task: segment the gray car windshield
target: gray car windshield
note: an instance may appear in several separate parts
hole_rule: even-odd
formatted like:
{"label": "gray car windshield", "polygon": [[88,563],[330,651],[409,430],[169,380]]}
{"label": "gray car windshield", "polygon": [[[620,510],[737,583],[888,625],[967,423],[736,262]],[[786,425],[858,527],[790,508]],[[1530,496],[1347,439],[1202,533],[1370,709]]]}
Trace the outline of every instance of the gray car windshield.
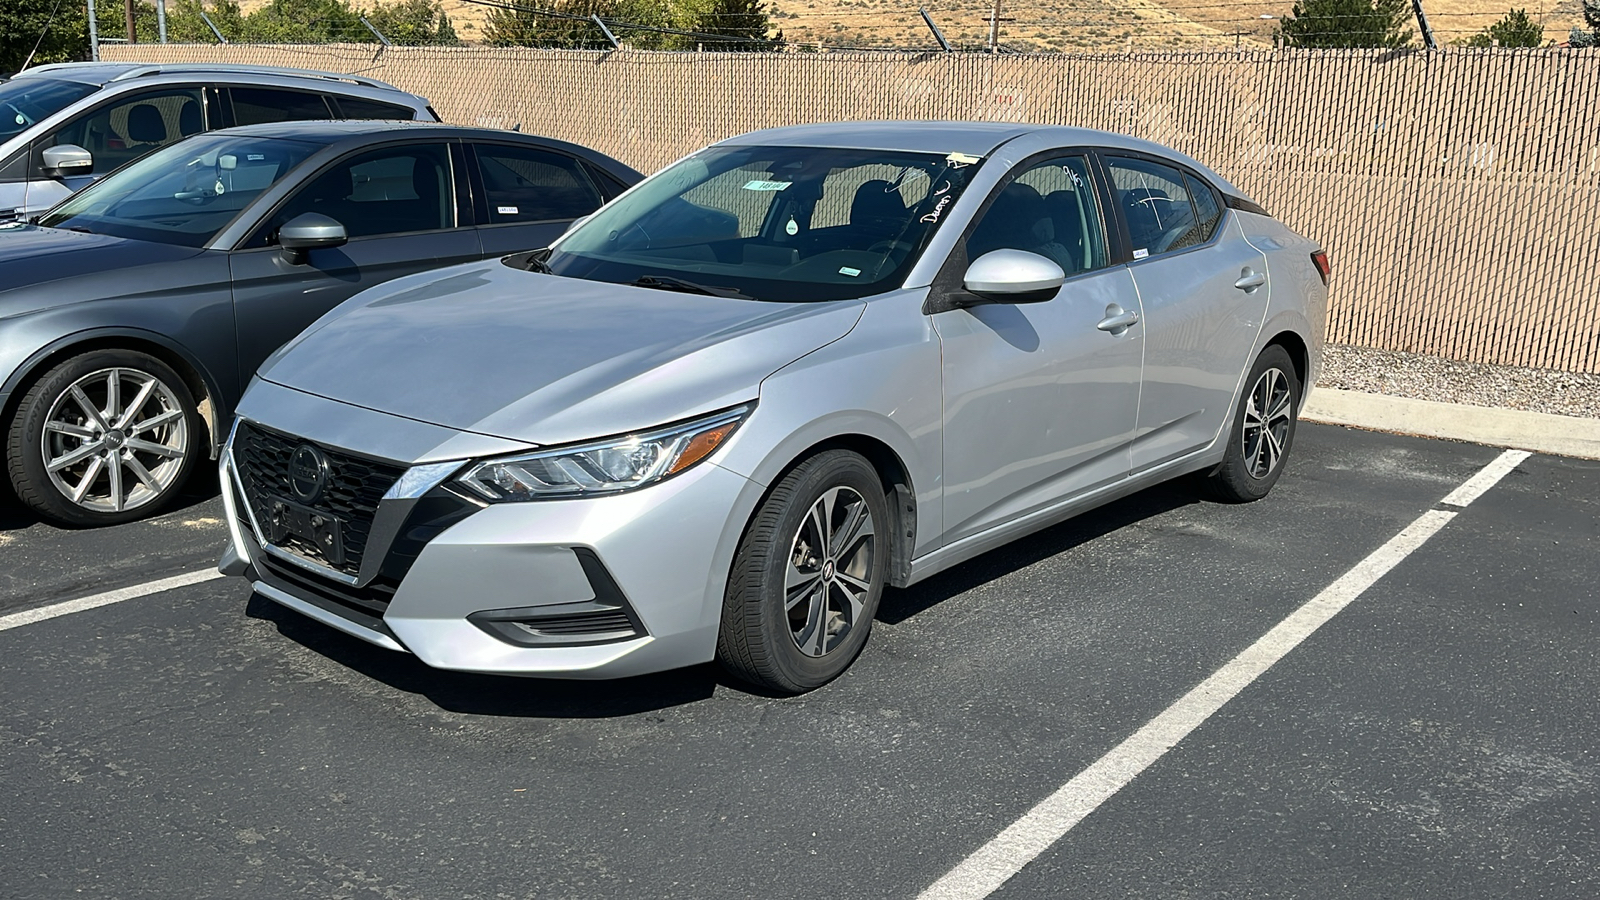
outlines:
{"label": "gray car windshield", "polygon": [[859,298],[892,289],[900,283],[980,163],[970,156],[840,148],[737,146],[712,148],[681,161],[600,211],[557,243],[539,267],[559,276],[784,302]]}
{"label": "gray car windshield", "polygon": [[0,144],[17,136],[37,122],[57,112],[76,101],[97,91],[97,86],[75,82],[44,78],[27,78],[0,83]]}
{"label": "gray car windshield", "polygon": [[178,142],[129,165],[63,202],[40,219],[39,225],[191,247],[204,246],[258,196],[320,147],[318,143],[213,133]]}

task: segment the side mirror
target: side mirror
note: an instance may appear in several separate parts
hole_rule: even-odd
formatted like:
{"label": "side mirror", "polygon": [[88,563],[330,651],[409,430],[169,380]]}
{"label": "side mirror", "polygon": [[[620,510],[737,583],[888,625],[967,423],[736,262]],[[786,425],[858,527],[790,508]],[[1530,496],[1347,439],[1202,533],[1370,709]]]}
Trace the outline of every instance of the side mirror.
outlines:
{"label": "side mirror", "polygon": [[1000,249],[984,254],[970,264],[964,277],[964,288],[986,302],[1010,304],[1044,302],[1055,297],[1066,278],[1064,270],[1055,262],[1041,255],[1016,249]]}
{"label": "side mirror", "polygon": [[70,176],[80,176],[92,174],[94,167],[94,161],[91,153],[80,146],[68,144],[45,148],[42,152],[42,171],[45,176],[55,178]]}
{"label": "side mirror", "polygon": [[292,265],[301,265],[305,263],[310,250],[334,248],[344,245],[349,240],[343,224],[327,216],[315,213],[306,213],[292,219],[281,227],[278,233],[278,243],[285,259]]}

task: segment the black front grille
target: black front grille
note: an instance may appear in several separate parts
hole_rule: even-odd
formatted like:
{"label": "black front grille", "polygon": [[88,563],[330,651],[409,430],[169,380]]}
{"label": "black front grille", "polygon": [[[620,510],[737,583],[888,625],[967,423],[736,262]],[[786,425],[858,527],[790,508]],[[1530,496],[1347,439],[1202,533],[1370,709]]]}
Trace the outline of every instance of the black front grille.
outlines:
{"label": "black front grille", "polygon": [[398,587],[397,583],[381,578],[364,587],[344,585],[269,556],[262,556],[257,560],[258,574],[271,585],[371,629],[388,633],[381,619]]}
{"label": "black front grille", "polygon": [[[329,482],[311,509],[343,521],[343,560],[335,565],[317,545],[292,535],[285,536],[277,546],[310,561],[350,576],[358,575],[377,508],[382,497],[404,472],[404,467],[376,461],[317,445],[329,462]],[[289,478],[289,459],[298,447],[309,442],[240,421],[232,449],[245,494],[245,500],[260,521],[275,500],[293,499]]]}
{"label": "black front grille", "polygon": [[613,612],[602,612],[533,619],[517,623],[535,634],[555,635],[588,635],[618,632],[628,632],[630,636],[635,633],[634,626],[628,615],[620,610]]}

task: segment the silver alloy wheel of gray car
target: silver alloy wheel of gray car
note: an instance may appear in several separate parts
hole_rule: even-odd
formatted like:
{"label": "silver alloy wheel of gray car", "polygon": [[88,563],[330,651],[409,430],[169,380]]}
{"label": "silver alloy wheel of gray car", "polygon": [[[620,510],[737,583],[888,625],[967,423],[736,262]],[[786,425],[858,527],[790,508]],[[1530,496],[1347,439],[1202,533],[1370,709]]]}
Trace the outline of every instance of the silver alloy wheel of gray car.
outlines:
{"label": "silver alloy wheel of gray car", "polygon": [[871,582],[876,536],[872,514],[864,498],[852,488],[838,485],[822,493],[805,515],[791,545],[785,579],[785,605],[791,637],[804,655],[815,658],[826,655],[846,640],[855,624],[860,621],[873,586]]}
{"label": "silver alloy wheel of gray car", "polygon": [[189,451],[190,437],[184,409],[173,389],[152,374],[131,368],[114,367],[93,371],[73,381],[51,402],[41,438],[41,454],[51,484],[75,506],[94,513],[120,513],[142,507],[165,496],[184,471],[184,460]]}
{"label": "silver alloy wheel of gray car", "polygon": [[1264,478],[1276,468],[1283,456],[1290,428],[1292,397],[1289,379],[1281,369],[1273,367],[1262,372],[1248,395],[1243,417],[1241,439],[1248,470],[1254,478]]}

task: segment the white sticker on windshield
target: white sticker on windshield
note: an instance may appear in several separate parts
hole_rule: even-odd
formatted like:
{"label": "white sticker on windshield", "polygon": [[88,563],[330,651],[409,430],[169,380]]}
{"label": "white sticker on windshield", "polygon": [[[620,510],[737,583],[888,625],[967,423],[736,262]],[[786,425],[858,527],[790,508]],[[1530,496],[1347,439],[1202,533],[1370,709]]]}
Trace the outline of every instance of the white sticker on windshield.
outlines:
{"label": "white sticker on windshield", "polygon": [[498,206],[497,209],[498,214],[505,215],[515,215],[519,214],[519,207],[515,206]]}
{"label": "white sticker on windshield", "polygon": [[851,267],[843,267],[839,269],[839,274],[851,277],[856,277],[860,275],[861,271],[860,269]]}
{"label": "white sticker on windshield", "polygon": [[1133,251],[1132,257],[1135,259],[1142,259],[1148,257],[1149,253],[1148,249],[1141,248]]}
{"label": "white sticker on windshield", "polygon": [[249,161],[265,161],[265,154],[247,154],[246,159]]}
{"label": "white sticker on windshield", "polygon": [[745,190],[758,191],[780,191],[790,186],[793,182],[783,181],[750,180],[743,186]]}

